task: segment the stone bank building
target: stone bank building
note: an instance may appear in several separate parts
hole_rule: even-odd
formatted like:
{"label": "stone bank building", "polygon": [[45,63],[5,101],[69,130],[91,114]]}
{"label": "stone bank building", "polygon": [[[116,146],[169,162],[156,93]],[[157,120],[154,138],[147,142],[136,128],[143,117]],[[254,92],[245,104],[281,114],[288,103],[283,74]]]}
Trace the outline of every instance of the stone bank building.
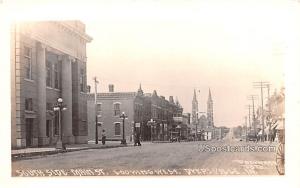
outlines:
{"label": "stone bank building", "polygon": [[64,143],[86,143],[88,132],[87,122],[86,81],[86,69],[87,63],[86,44],[93,39],[85,33],[85,25],[79,21],[45,21],[41,22],[26,22],[14,24],[11,29],[11,134],[12,148],[37,147],[37,146],[54,145],[57,141],[59,134],[58,116],[57,112],[53,111],[53,107],[58,98],[61,98],[68,109],[62,112],[62,134]]}

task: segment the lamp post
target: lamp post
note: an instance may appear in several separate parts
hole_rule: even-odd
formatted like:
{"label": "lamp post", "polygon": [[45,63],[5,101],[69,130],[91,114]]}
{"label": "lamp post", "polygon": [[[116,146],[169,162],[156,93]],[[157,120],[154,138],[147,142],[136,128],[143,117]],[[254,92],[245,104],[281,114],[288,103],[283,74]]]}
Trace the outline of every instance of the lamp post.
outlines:
{"label": "lamp post", "polygon": [[178,131],[178,142],[180,142],[181,132],[181,126],[179,125],[177,125],[176,128]]}
{"label": "lamp post", "polygon": [[121,141],[121,145],[122,144],[126,145],[125,132],[125,120],[127,117],[125,114],[125,112],[122,112],[122,115],[120,117],[123,121],[123,137]]}
{"label": "lamp post", "polygon": [[66,106],[64,105],[63,104],[63,100],[62,98],[58,98],[56,103],[53,109],[54,111],[58,111],[58,116],[59,120],[58,118],[59,132],[59,136],[58,140],[56,144],[56,149],[60,149],[64,150],[66,149],[64,143],[63,145],[62,133],[63,131],[61,121],[62,111],[67,110]]}
{"label": "lamp post", "polygon": [[95,144],[98,144],[98,139],[99,141],[98,136],[98,121],[97,106],[97,85],[99,82],[97,79],[97,77],[92,78],[94,79],[95,87],[95,96],[94,100],[95,106]]}

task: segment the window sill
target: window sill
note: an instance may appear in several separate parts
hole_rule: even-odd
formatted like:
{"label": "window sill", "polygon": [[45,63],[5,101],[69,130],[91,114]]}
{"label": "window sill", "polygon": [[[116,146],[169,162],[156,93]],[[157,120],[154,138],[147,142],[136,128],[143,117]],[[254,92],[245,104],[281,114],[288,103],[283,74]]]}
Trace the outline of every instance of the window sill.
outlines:
{"label": "window sill", "polygon": [[29,82],[34,83],[35,81],[31,79],[27,78],[24,78],[24,80]]}
{"label": "window sill", "polygon": [[29,110],[25,110],[25,113],[31,113],[31,114],[35,113],[35,111]]}

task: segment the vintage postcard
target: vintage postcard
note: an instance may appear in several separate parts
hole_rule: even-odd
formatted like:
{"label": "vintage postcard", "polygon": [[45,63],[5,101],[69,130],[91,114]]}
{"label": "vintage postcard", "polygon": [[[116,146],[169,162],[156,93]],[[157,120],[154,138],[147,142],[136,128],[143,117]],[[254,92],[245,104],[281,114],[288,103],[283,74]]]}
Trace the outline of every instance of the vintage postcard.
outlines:
{"label": "vintage postcard", "polygon": [[[286,73],[284,68],[288,60],[289,51],[292,47],[286,31],[293,27],[293,23],[287,21],[290,15],[283,12],[285,3],[280,1],[271,3],[251,1],[220,1],[216,2],[208,1],[152,1],[100,2],[93,1],[85,4],[70,4],[62,16],[52,16],[56,12],[61,13],[66,4],[35,4],[27,10],[33,12],[32,16],[22,19],[24,9],[16,9],[22,12],[9,21],[9,25],[11,129],[11,177],[104,177],[128,176],[132,177],[201,176],[286,176],[285,130],[291,128],[286,121]],[[53,10],[49,17],[37,18],[35,13],[39,7],[45,7]],[[5,2],[8,10],[13,10],[13,5]]]}

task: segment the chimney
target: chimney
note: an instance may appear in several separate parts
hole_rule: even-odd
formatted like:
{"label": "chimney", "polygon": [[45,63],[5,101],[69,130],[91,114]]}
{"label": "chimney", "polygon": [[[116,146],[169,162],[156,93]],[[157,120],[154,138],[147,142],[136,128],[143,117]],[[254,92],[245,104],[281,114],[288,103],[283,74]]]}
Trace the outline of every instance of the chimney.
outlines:
{"label": "chimney", "polygon": [[109,84],[109,92],[114,92],[114,85],[113,84]]}

